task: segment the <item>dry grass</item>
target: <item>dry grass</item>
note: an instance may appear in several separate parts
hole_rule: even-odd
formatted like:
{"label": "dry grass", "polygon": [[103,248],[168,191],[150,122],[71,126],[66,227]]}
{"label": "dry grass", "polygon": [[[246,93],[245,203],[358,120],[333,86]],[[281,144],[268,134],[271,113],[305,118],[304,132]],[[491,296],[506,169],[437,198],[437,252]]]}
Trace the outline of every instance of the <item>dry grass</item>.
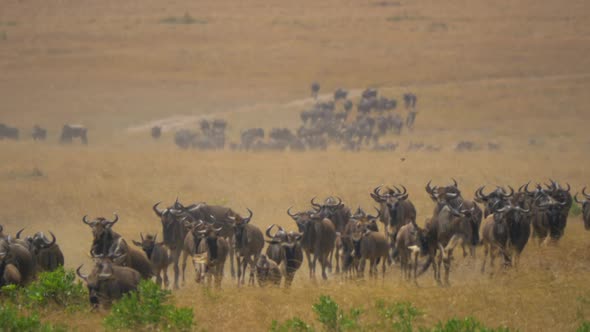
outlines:
{"label": "dry grass", "polygon": [[[284,211],[290,206],[305,209],[311,196],[339,195],[352,206],[372,207],[368,192],[379,183],[402,183],[407,186],[422,223],[433,209],[423,189],[426,182],[445,183],[454,175],[468,197],[480,184],[520,184],[530,179],[540,181],[550,177],[572,183],[575,191],[589,182],[585,168],[590,141],[587,136],[590,77],[589,23],[585,0],[569,1],[566,6],[552,1],[432,1],[390,2],[332,0],[288,2],[273,0],[176,2],[164,8],[159,0],[91,3],[67,0],[57,6],[40,0],[3,3],[0,19],[0,100],[0,120],[28,130],[36,123],[50,128],[48,144],[0,142],[0,221],[10,233],[25,225],[29,231],[53,229],[65,252],[68,268],[87,262],[90,231],[80,222],[83,214],[108,216],[115,210],[122,217],[116,228],[128,238],[161,229],[149,207],[158,200],[206,201],[254,211],[254,223],[263,227],[275,223],[294,228]],[[340,304],[370,307],[377,298],[410,301],[426,311],[425,323],[454,316],[472,315],[493,326],[504,324],[521,330],[572,331],[588,308],[579,308],[578,296],[590,296],[590,289],[585,279],[589,264],[587,236],[579,219],[572,219],[558,248],[538,248],[532,243],[525,251],[520,270],[489,277],[477,273],[479,264],[458,259],[449,290],[436,287],[430,275],[422,276],[420,289],[400,282],[398,270],[390,271],[385,281],[342,284],[335,276],[327,283],[311,284],[302,270],[291,291],[237,289],[228,277],[221,292],[206,293],[192,282],[175,295],[179,304],[194,305],[197,322],[208,330],[265,330],[273,318],[282,319],[297,315],[312,321],[310,306],[320,294],[331,294]],[[172,147],[170,132],[158,143],[148,139],[148,131],[130,132],[125,129],[176,115],[221,115],[230,122],[232,138],[245,126],[294,126],[307,96],[310,81],[322,81],[322,94],[340,86],[356,89],[374,85],[389,97],[413,90],[420,98],[416,131],[399,138],[403,150],[394,154],[376,153],[215,153],[181,152]],[[58,130],[64,122],[85,123],[90,129],[90,147],[56,145]],[[96,328],[101,315],[55,313],[46,318],[53,321],[67,320],[79,329]],[[499,152],[456,153],[451,150],[459,140],[502,143]],[[403,151],[410,141],[441,145],[443,150],[437,153]],[[205,24],[160,24],[162,20],[185,13]],[[543,142],[541,146],[528,146],[531,137]],[[44,176],[35,176],[36,167]]]}

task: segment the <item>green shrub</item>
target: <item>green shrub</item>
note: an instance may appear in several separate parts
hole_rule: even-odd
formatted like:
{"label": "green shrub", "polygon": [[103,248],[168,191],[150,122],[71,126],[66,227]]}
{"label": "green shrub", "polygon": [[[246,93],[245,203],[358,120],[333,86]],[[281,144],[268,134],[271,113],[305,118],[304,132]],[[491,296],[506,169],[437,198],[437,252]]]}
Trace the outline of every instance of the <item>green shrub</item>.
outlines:
{"label": "green shrub", "polygon": [[577,217],[581,215],[582,213],[582,208],[576,203],[574,201],[570,208],[569,214],[574,217]]}
{"label": "green shrub", "polygon": [[422,312],[413,306],[410,302],[388,303],[382,300],[377,300],[376,305],[377,313],[380,318],[376,325],[376,329],[404,332],[413,332],[413,323],[416,318],[422,315]]}
{"label": "green shrub", "polygon": [[1,292],[4,298],[14,303],[30,308],[44,307],[49,304],[54,304],[65,307],[69,310],[77,309],[87,304],[88,298],[86,289],[81,283],[76,281],[75,273],[70,270],[66,271],[62,266],[54,271],[50,272],[43,272],[39,274],[37,279],[29,285],[23,288],[15,285],[9,285],[2,287]]}
{"label": "green shrub", "polygon": [[114,304],[109,315],[105,318],[104,323],[105,327],[109,329],[137,329],[141,330],[148,329],[155,329],[179,331],[189,331],[193,326],[193,312],[191,308],[177,308],[168,303],[170,299],[171,292],[167,290],[162,290],[152,281],[144,280],[139,285],[138,291],[127,294],[120,300]]}
{"label": "green shrub", "polygon": [[495,329],[486,327],[482,324],[472,317],[468,317],[461,320],[462,319],[453,318],[445,322],[440,322],[432,329],[422,331],[439,332],[507,332],[511,331],[507,328],[500,327]]}
{"label": "green shrub", "polygon": [[74,271],[70,270],[66,271],[63,267],[61,267],[51,272],[43,272],[38,275],[38,279],[24,289],[25,303],[33,306],[40,305],[44,305],[48,304],[50,299],[54,303],[61,306],[68,307],[83,305],[87,304],[88,298],[86,289],[81,282],[77,282]]}
{"label": "green shrub", "polygon": [[288,320],[281,324],[277,320],[273,320],[270,330],[272,332],[312,332],[315,330],[311,326],[299,318],[295,317]]}
{"label": "green shrub", "polygon": [[583,321],[579,327],[578,327],[576,331],[579,332],[590,332],[590,322],[586,321]]}
{"label": "green shrub", "polygon": [[357,308],[352,308],[347,315],[331,297],[322,295],[319,299],[319,302],[312,306],[313,310],[316,314],[319,322],[323,325],[326,331],[337,331],[356,330],[360,329],[358,320],[362,311]]}
{"label": "green shrub", "polygon": [[19,310],[13,306],[9,305],[2,305],[0,308],[0,331],[14,332],[21,331],[65,331],[66,329],[62,327],[57,327],[47,324],[41,323],[36,313],[29,316],[25,316],[19,315]]}

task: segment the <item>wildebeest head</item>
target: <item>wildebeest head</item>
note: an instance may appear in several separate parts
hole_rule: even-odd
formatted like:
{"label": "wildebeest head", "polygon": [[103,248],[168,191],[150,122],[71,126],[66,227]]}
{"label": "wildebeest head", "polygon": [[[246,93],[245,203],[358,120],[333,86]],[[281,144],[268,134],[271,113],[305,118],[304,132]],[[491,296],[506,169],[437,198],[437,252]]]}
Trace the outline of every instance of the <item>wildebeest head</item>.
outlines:
{"label": "wildebeest head", "polygon": [[299,232],[303,233],[305,231],[306,225],[310,222],[313,211],[309,211],[299,212],[294,214],[290,212],[290,211],[292,207],[291,207],[287,210],[287,214],[296,222]]}
{"label": "wildebeest head", "polygon": [[51,248],[56,242],[56,238],[54,234],[50,231],[51,237],[52,235],[52,240],[50,241],[43,232],[38,232],[33,235],[30,239],[31,244],[35,254],[37,254],[42,250]]}
{"label": "wildebeest head", "polygon": [[426,191],[434,202],[438,204],[446,204],[447,202],[455,200],[461,197],[461,191],[459,190],[457,181],[452,177],[453,184],[442,187],[436,186],[433,187],[430,180],[425,187]]}
{"label": "wildebeest head", "polygon": [[140,241],[132,240],[133,244],[141,248],[146,254],[148,258],[151,258],[152,253],[155,246],[156,245],[157,233],[153,235],[148,233],[145,237],[144,237],[142,233],[140,232],[141,243]]}
{"label": "wildebeest head", "polygon": [[510,192],[509,194],[503,187],[498,186],[495,190],[490,193],[486,195],[484,192],[485,185],[476,190],[475,195],[475,201],[479,203],[484,204],[484,218],[492,214],[499,209],[500,209],[509,204],[512,197],[514,193],[514,189],[508,185]]}
{"label": "wildebeest head", "polygon": [[235,230],[235,234],[236,242],[239,243],[243,240],[245,231],[245,226],[250,222],[253,215],[253,212],[249,209],[247,209],[249,214],[249,216],[244,218],[239,215],[240,214],[230,215],[228,213],[227,217],[234,223]]}
{"label": "wildebeest head", "polygon": [[[274,244],[278,243],[282,243],[286,241],[288,235],[284,228],[275,224],[273,224],[267,228],[265,233],[268,238],[268,240],[264,240],[268,243]],[[271,234],[272,229],[276,226],[278,229],[273,236],[273,234]]]}
{"label": "wildebeest head", "polygon": [[111,279],[113,276],[113,262],[107,258],[95,257],[96,262],[94,267],[92,271],[89,275],[86,275],[81,272],[83,265],[79,266],[76,271],[78,276],[86,283],[88,290],[90,303],[96,308],[104,297],[104,291],[101,286],[101,282]]}
{"label": "wildebeest head", "polygon": [[336,214],[338,210],[342,209],[345,206],[340,198],[329,197],[325,200],[324,204],[319,204],[315,202],[315,196],[311,200],[311,204],[316,212],[314,213],[325,218],[330,218]]}
{"label": "wildebeest head", "polygon": [[403,191],[396,186],[394,186],[394,189],[388,188],[387,189],[385,194],[381,193],[382,184],[373,190],[370,194],[373,199],[380,204],[379,217],[382,222],[389,222],[390,224],[394,222],[400,203],[407,200],[409,195],[405,186],[401,185]]}
{"label": "wildebeest head", "polygon": [[103,217],[99,217],[89,222],[86,214],[82,219],[85,224],[91,227],[93,235],[95,240],[102,238],[105,233],[110,231],[112,227],[119,219],[118,215],[114,212],[115,219],[111,221]]}
{"label": "wildebeest head", "polygon": [[567,188],[563,188],[560,184],[550,178],[550,185],[546,184],[547,192],[557,201],[567,203],[562,207],[562,212],[567,214],[573,202],[572,196],[570,192],[571,186],[566,182]]}
{"label": "wildebeest head", "polygon": [[175,208],[175,207],[183,208],[182,204],[178,203],[178,198],[173,206],[162,210],[158,209],[158,205],[162,203],[160,201],[153,206],[153,210],[160,219],[162,224],[163,230],[164,243],[168,246],[172,248],[180,241],[184,240],[184,225],[179,222],[180,219],[186,217],[186,213],[183,212],[183,210]]}

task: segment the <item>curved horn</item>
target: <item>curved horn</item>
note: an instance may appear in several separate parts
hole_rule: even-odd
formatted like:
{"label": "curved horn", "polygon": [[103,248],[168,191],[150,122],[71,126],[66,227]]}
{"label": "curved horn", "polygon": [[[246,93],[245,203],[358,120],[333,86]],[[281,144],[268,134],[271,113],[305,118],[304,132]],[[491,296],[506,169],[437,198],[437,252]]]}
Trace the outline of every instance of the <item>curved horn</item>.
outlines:
{"label": "curved horn", "polygon": [[48,248],[52,246],[56,243],[56,237],[53,232],[49,231],[49,233],[50,233],[52,237],[52,241],[49,243],[46,242],[45,247]]}
{"label": "curved horn", "polygon": [[399,185],[403,188],[403,192],[400,191],[399,188],[395,187],[398,192],[396,195],[397,196],[403,196],[407,194],[407,188],[403,185]]}
{"label": "curved horn", "polygon": [[287,213],[290,217],[295,218],[300,214],[297,213],[293,214],[289,211],[292,209],[292,206],[288,208]]}
{"label": "curved horn", "polygon": [[436,188],[431,186],[431,181],[433,180],[429,180],[425,188],[426,192],[430,194],[434,194],[433,193]]}
{"label": "curved horn", "polygon": [[213,228],[212,230],[217,233],[221,231],[223,228],[224,227],[220,227],[218,228]]}
{"label": "curved horn", "polygon": [[566,182],[567,187],[568,188],[564,190],[567,192],[570,192],[571,188],[570,184]]}
{"label": "curved horn", "polygon": [[[265,233],[267,237],[271,239],[275,237],[273,236],[272,236],[270,232],[271,232],[272,228],[276,226],[277,225],[273,224],[267,228]],[[276,236],[276,233],[275,234]]]}
{"label": "curved horn", "polygon": [[529,188],[530,181],[528,182],[527,183],[524,188],[525,192],[530,195],[534,195],[535,194],[534,190],[533,192],[529,191],[528,186]]}
{"label": "curved horn", "polygon": [[22,232],[23,232],[25,228],[23,228],[19,230],[16,234],[16,239],[20,239],[20,236]]}
{"label": "curved horn", "polygon": [[376,219],[379,219],[380,218],[382,214],[381,210],[377,209],[379,208],[374,207],[374,209],[378,212],[377,216],[373,217]]}
{"label": "curved horn", "polygon": [[515,207],[514,208],[514,209],[522,213],[529,213],[530,211],[530,209],[524,209],[518,206],[517,206]]}
{"label": "curved horn", "polygon": [[76,270],[77,275],[82,279],[87,282],[88,282],[88,275],[85,275],[80,272],[82,271],[80,271],[83,266],[83,264],[79,266]]}
{"label": "curved horn", "polygon": [[247,218],[243,218],[242,222],[245,223],[251,222],[250,221],[253,215],[253,212],[248,208],[247,208],[249,215]]}
{"label": "curved horn", "polygon": [[119,219],[118,215],[116,214],[118,213],[113,213],[115,217],[115,219],[113,221],[107,222],[108,225],[112,227]]}
{"label": "curved horn", "polygon": [[451,178],[454,184],[454,187],[457,188],[458,188],[458,184],[456,180],[453,178]]}
{"label": "curved horn", "polygon": [[85,224],[90,225],[90,223],[87,219],[88,216],[86,215],[84,215],[82,219]]}
{"label": "curved horn", "polygon": [[334,206],[341,207],[343,205],[342,200],[340,197],[335,197],[338,199],[338,203]]}
{"label": "curved horn", "polygon": [[315,195],[311,200],[311,204],[314,208],[314,209],[318,210],[321,209],[321,205],[317,204],[316,202],[315,204],[315,197],[316,199]]}
{"label": "curved horn", "polygon": [[144,238],[141,231],[140,233],[140,237],[143,243],[144,240]]}
{"label": "curved horn", "polygon": [[375,188],[374,188],[373,192],[376,196],[380,197],[384,196],[380,193],[382,186],[383,188],[383,184],[380,185]]}
{"label": "curved horn", "polygon": [[510,204],[507,205],[497,210],[496,211],[496,212],[503,213],[508,211],[513,208]]}
{"label": "curved horn", "polygon": [[156,240],[158,233],[156,233],[153,238],[154,243],[156,243]]}
{"label": "curved horn", "polygon": [[580,201],[578,198],[578,194],[580,193],[576,193],[574,196],[574,201],[579,204],[583,204],[584,202],[585,201]]}
{"label": "curved horn", "polygon": [[582,194],[587,198],[590,198],[590,195],[585,192],[586,188],[585,186],[582,190]]}
{"label": "curved horn", "polygon": [[158,205],[162,203],[160,202],[156,202],[158,203],[154,204],[152,208],[154,212],[155,212],[158,217],[161,217],[164,212],[164,210],[162,210],[162,211],[158,209]]}
{"label": "curved horn", "polygon": [[502,189],[502,193],[501,195],[506,198],[508,198],[512,197],[514,193],[514,189],[510,186],[507,187],[511,190],[510,194],[506,193],[504,190],[504,188],[500,188]]}

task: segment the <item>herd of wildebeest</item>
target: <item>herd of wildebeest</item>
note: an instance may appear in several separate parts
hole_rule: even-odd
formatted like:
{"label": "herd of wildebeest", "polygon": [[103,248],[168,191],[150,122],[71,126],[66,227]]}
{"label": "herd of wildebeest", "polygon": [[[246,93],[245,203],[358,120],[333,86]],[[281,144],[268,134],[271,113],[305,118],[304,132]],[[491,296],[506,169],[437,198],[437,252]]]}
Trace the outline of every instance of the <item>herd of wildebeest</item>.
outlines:
{"label": "herd of wildebeest", "polygon": [[[537,239],[539,245],[556,243],[563,236],[571,206],[575,202],[581,205],[585,229],[590,229],[590,195],[582,188],[583,199],[571,194],[569,184],[563,186],[552,180],[546,184],[524,184],[516,191],[511,187],[498,187],[486,193],[485,186],[476,190],[473,200],[465,199],[455,179],[452,184],[434,187],[429,180],[425,190],[435,205],[432,215],[421,228],[416,222],[416,210],[404,186],[378,186],[369,194],[378,205],[373,215],[359,207],[353,211],[338,197],[328,197],[322,203],[311,198],[311,208],[296,212],[290,207],[285,212],[296,222],[292,230],[273,224],[263,232],[253,221],[253,213],[249,208],[247,215],[240,214],[228,207],[198,203],[184,205],[178,199],[170,206],[163,208],[157,202],[152,208],[162,227],[160,234],[138,234],[138,238],[128,241],[113,229],[120,218],[115,214],[112,220],[102,217],[90,219],[85,215],[81,220],[89,226],[93,237],[89,253],[94,261],[94,266],[85,273],[83,265],[77,268],[77,274],[87,285],[92,306],[107,305],[127,292],[136,289],[140,280],[155,278],[159,286],[179,288],[179,282],[184,284],[187,261],[190,256],[197,283],[220,287],[228,257],[232,278],[237,277],[238,286],[245,285],[247,275],[249,285],[289,287],[304,261],[308,264],[310,278],[314,279],[318,262],[322,278],[327,280],[329,272],[343,279],[362,278],[367,268],[371,278],[379,278],[378,267],[380,263],[384,279],[387,267],[398,266],[403,279],[417,283],[417,278],[432,267],[435,281],[442,286],[449,285],[449,275],[455,249],[460,245],[464,256],[474,258],[476,246],[483,246],[482,274],[489,259],[493,274],[495,258],[500,257],[502,270],[517,266],[519,258],[530,238]],[[38,272],[53,270],[64,263],[64,256],[51,232],[51,240],[41,232],[22,237],[22,229],[14,236],[6,235],[0,225],[0,285],[12,284],[25,285],[34,280]],[[169,281],[167,271],[172,264],[174,273],[173,286]]]}

